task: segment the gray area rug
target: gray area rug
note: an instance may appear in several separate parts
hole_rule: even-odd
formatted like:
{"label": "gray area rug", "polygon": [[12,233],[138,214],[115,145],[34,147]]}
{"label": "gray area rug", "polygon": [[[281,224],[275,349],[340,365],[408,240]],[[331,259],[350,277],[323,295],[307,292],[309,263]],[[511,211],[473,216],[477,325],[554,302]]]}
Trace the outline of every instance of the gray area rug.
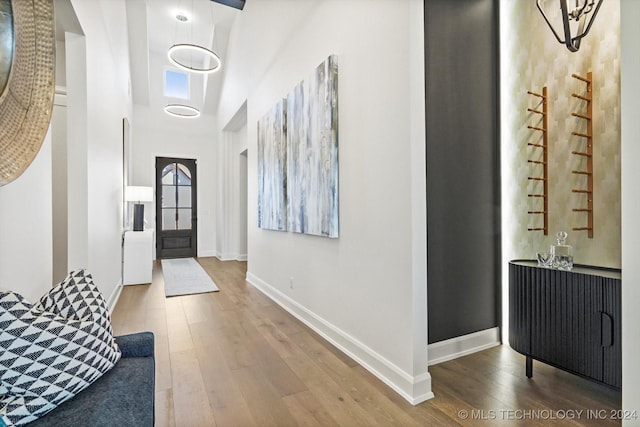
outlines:
{"label": "gray area rug", "polygon": [[176,259],[163,259],[161,262],[165,286],[165,293],[166,297],[219,291],[218,287],[198,262],[193,258],[180,258]]}

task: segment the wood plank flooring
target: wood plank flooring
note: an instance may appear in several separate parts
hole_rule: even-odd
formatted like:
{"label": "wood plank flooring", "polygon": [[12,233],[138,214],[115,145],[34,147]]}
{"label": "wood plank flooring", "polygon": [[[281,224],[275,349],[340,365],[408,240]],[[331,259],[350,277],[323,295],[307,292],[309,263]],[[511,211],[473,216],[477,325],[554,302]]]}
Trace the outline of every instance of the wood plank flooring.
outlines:
{"label": "wood plank flooring", "polygon": [[524,358],[505,345],[430,367],[435,398],[416,406],[411,405],[367,371],[286,312],[245,281],[246,263],[231,261],[222,262],[215,258],[199,258],[200,262],[220,288],[221,292],[165,298],[161,266],[155,264],[152,285],[125,286],[111,319],[117,335],[148,330],[155,333],[156,347],[156,425],[181,427],[222,426],[486,426],[490,425],[529,426],[567,425],[572,426],[616,426],[622,423],[613,417],[622,404],[619,392],[536,362],[531,381],[524,376]]}

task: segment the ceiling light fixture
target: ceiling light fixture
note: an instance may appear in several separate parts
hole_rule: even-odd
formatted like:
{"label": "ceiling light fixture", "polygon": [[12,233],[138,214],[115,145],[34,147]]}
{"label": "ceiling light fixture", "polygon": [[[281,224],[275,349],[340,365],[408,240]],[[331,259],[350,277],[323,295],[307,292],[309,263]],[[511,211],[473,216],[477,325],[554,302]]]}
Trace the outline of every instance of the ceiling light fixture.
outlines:
{"label": "ceiling light fixture", "polygon": [[196,108],[191,106],[179,104],[170,104],[164,107],[164,111],[168,114],[175,117],[184,118],[196,118],[200,116],[200,111]]}
{"label": "ceiling light fixture", "polygon": [[[556,31],[544,9],[546,5],[554,3],[555,5],[555,0],[537,0],[536,4],[544,19],[558,41],[563,44],[572,52],[577,52],[580,46],[580,42],[588,33],[593,23],[595,17],[602,3],[602,0],[569,0],[575,3],[575,7],[569,11],[567,0],[559,0],[562,18],[561,31]],[[564,34],[564,39],[558,34],[560,33]],[[556,25],[560,24],[556,21]]]}
{"label": "ceiling light fixture", "polygon": [[[187,43],[180,44],[175,44],[168,49],[168,57],[171,62],[178,67],[191,72],[204,74],[216,72],[221,68],[221,61],[218,55],[209,49],[198,45]],[[187,62],[181,59],[180,53],[190,54],[194,53],[202,56],[202,63],[205,64],[208,57],[210,66],[206,67],[198,67],[193,65],[194,61]],[[194,56],[189,55],[191,59]]]}
{"label": "ceiling light fixture", "polygon": [[[167,55],[170,62],[177,67],[190,72],[204,74],[213,73],[219,71],[222,65],[220,57],[212,50],[204,46],[194,43],[193,38],[193,23],[194,19],[190,19],[187,13],[181,12],[177,12],[175,16],[177,21],[176,26],[176,37],[173,38],[177,40],[178,24],[189,21],[190,25],[188,32],[190,33],[189,42],[175,43],[168,49]],[[211,15],[212,25],[214,25],[213,14],[210,6],[209,8]],[[193,0],[192,0],[191,11],[191,16],[193,16]]]}

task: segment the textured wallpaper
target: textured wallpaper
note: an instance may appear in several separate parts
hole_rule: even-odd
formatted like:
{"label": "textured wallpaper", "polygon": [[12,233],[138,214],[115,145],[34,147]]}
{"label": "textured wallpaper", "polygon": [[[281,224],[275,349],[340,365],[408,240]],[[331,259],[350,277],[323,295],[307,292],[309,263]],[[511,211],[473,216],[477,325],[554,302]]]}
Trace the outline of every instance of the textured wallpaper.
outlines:
{"label": "textured wallpaper", "polygon": [[[568,243],[574,246],[574,263],[620,268],[621,263],[620,160],[620,4],[619,0],[604,1],[589,34],[583,40],[578,52],[572,53],[556,40],[537,9],[534,1],[502,0],[501,5],[501,107],[503,207],[503,254],[506,259],[535,258],[535,253],[554,243],[556,232],[562,230],[569,232]],[[572,97],[571,93],[586,94],[586,84],[570,76],[574,73],[585,76],[590,70],[593,75],[593,111],[594,237],[589,239],[586,231],[571,231],[572,227],[587,226],[586,213],[572,212],[573,208],[586,207],[585,195],[571,192],[575,188],[586,188],[586,177],[572,174],[571,170],[585,170],[585,158],[571,154],[571,150],[584,151],[585,139],[570,135],[573,131],[586,132],[585,121],[571,116],[572,112],[586,111],[584,102]],[[527,129],[527,125],[540,126],[540,116],[527,112],[527,107],[536,108],[539,101],[527,94],[528,90],[540,93],[545,85],[548,89],[549,183],[549,233],[546,237],[541,231],[528,231],[527,228],[542,226],[542,217],[526,214],[530,210],[538,210],[542,205],[540,201],[528,197],[527,193],[541,193],[542,182],[528,180],[528,176],[540,176],[540,165],[528,164],[527,159],[540,159],[540,149],[526,146],[528,142],[540,142],[540,133]]]}

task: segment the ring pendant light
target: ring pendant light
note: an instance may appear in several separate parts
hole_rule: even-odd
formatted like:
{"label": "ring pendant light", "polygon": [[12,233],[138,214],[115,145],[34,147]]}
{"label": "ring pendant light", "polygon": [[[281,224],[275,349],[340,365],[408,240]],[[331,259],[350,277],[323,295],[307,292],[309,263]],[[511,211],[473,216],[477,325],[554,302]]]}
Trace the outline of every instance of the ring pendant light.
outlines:
{"label": "ring pendant light", "polygon": [[181,118],[196,118],[200,116],[200,111],[194,107],[186,105],[180,104],[170,104],[164,107],[165,112],[170,115]]}
{"label": "ring pendant light", "polygon": [[[216,72],[221,68],[221,61],[218,55],[211,50],[201,46],[189,43],[183,43],[179,44],[175,44],[168,49],[168,57],[171,62],[178,67],[191,72],[204,74]],[[202,55],[203,59],[209,58],[211,66],[209,67],[197,67],[183,62],[177,57],[180,53],[197,54]],[[203,61],[204,64],[207,61]]]}
{"label": "ring pendant light", "polygon": [[[193,43],[193,24],[192,19],[185,13],[181,11],[175,16],[176,20],[176,27],[175,34],[177,39],[179,23],[185,23],[189,22],[190,28],[190,35],[191,41],[179,43],[177,42],[168,49],[167,56],[170,62],[178,68],[196,74],[205,74],[214,73],[220,70],[222,64],[219,56],[212,50],[204,46]],[[164,111],[168,114],[180,118],[196,118],[200,116],[200,111],[196,108],[188,105],[180,104],[169,104],[164,107]],[[191,17],[193,17],[194,8],[192,0],[191,5]],[[210,7],[211,15],[211,21],[214,22],[213,13]],[[181,1],[179,5],[179,11],[181,5]]]}

